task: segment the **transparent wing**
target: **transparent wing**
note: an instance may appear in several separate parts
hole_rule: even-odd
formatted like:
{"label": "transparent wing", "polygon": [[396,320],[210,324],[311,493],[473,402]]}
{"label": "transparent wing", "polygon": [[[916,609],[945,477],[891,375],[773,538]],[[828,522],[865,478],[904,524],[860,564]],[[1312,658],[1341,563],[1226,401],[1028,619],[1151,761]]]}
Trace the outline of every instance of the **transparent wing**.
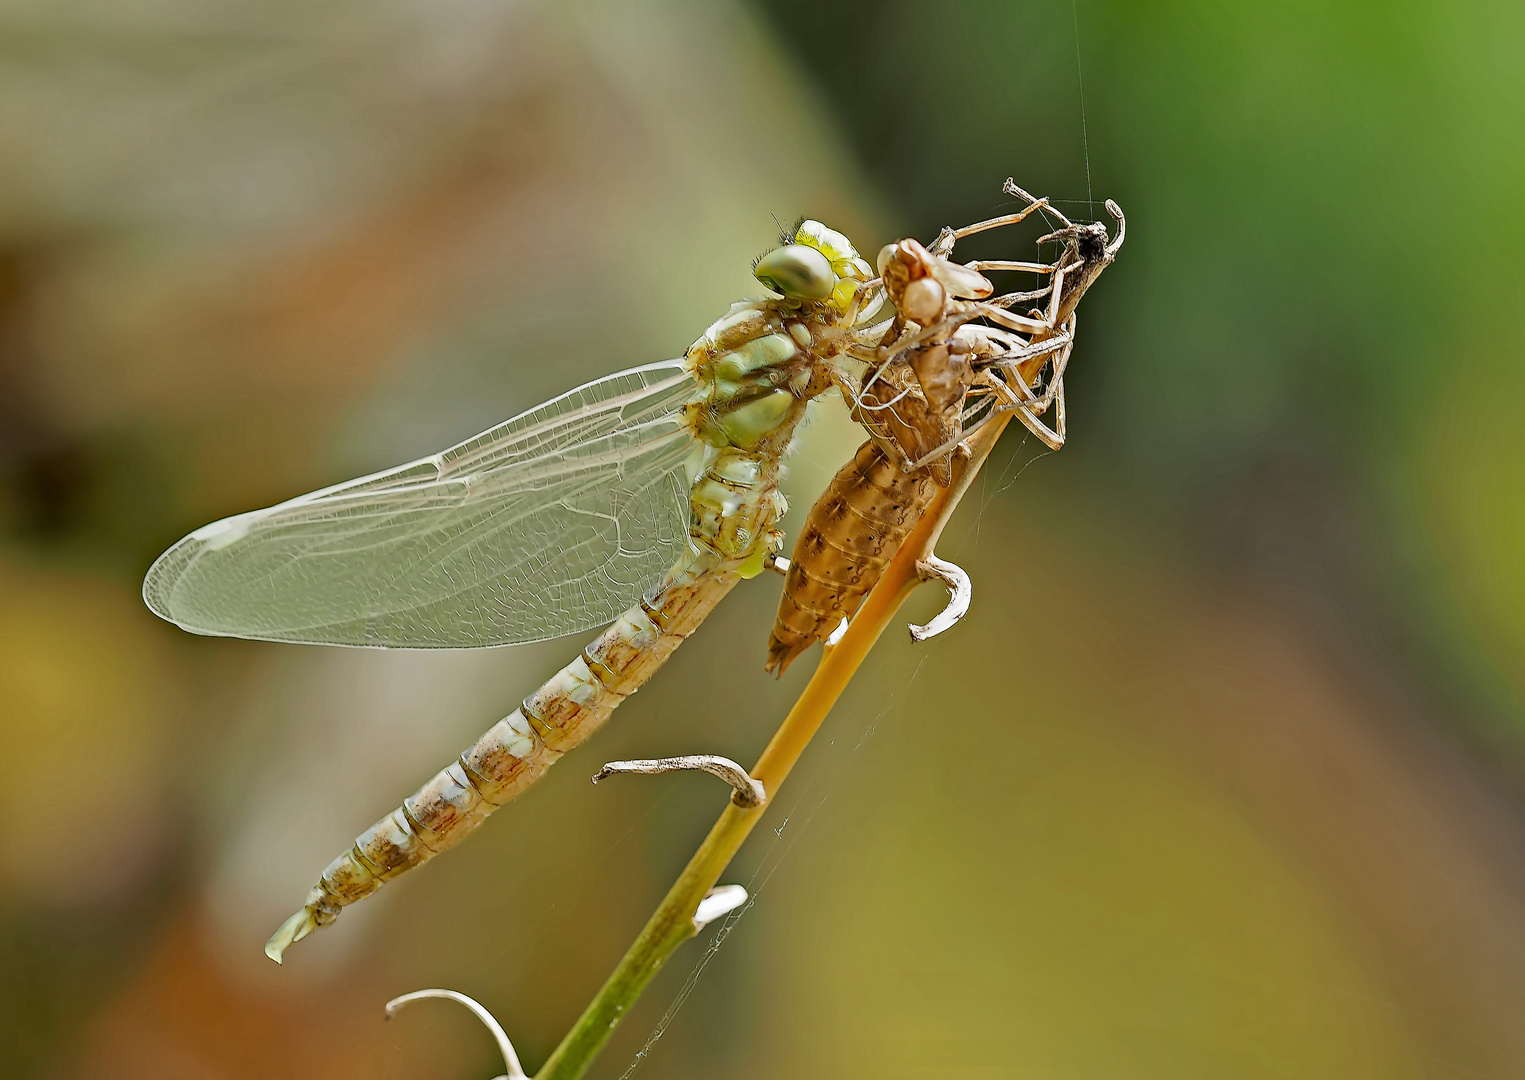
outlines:
{"label": "transparent wing", "polygon": [[434,456],[204,526],[171,547],[149,569],[143,594],[152,611],[194,633],[297,642],[396,647],[474,647],[540,640],[595,627],[612,620],[675,560],[687,537],[688,511],[682,465],[693,442],[680,413],[696,386],[680,359],[622,371],[579,387]]}

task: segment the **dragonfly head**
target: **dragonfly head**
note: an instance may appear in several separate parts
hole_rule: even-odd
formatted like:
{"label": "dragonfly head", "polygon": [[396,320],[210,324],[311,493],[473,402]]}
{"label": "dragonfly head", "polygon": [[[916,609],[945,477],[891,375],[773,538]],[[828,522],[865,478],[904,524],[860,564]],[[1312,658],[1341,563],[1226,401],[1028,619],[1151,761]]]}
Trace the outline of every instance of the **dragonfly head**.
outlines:
{"label": "dragonfly head", "polygon": [[890,298],[905,316],[924,326],[941,315],[947,297],[982,299],[991,295],[994,287],[982,274],[930,252],[915,239],[904,239],[881,250],[878,256],[878,269]]}
{"label": "dragonfly head", "polygon": [[791,300],[802,301],[827,301],[841,314],[847,310],[860,284],[872,277],[872,271],[845,236],[814,220],[802,219],[791,234],[785,233],[783,245],[758,259],[753,268],[754,275],[761,284]]}

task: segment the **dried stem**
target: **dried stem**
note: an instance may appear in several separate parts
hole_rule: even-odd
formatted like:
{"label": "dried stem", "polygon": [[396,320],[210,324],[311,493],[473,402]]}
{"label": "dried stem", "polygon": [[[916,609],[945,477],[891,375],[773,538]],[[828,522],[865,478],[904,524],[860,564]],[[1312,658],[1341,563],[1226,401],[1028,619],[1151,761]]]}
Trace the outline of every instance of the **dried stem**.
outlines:
{"label": "dried stem", "polygon": [[611,775],[626,773],[651,775],[690,770],[707,772],[724,780],[734,788],[733,800],[740,806],[761,807],[767,800],[767,794],[762,785],[748,774],[739,764],[728,758],[716,755],[687,755],[674,757],[607,762],[591,779],[596,784]]}
{"label": "dried stem", "polygon": [[[980,429],[968,440],[969,457],[959,460],[951,486],[939,493],[857,612],[839,643],[826,651],[816,671],[751,772],[772,798],[885,628],[906,599],[923,580],[919,565],[930,557],[945,524],[993,448],[1010,416],[1006,415]],[[572,1080],[581,1077],[650,980],[677,948],[696,933],[694,913],[763,814],[764,807],[746,808],[729,804],[606,983],[539,1072],[535,1080]]]}

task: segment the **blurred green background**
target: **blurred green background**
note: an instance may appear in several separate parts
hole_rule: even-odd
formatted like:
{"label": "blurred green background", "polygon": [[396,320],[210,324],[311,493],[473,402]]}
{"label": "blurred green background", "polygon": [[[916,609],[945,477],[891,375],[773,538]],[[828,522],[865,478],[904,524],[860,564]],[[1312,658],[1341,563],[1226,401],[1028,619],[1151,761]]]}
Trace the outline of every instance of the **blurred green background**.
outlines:
{"label": "blurred green background", "polygon": [[[757,895],[642,1068],[642,1075],[765,1077],[1501,1077],[1525,1073],[1525,240],[1525,9],[1510,0],[1398,4],[646,2],[455,0],[51,3],[0,6],[0,967],[0,1073],[25,1078],[487,1077],[498,1070],[488,1038],[464,1012],[426,1004],[385,1025],[382,1002],[418,986],[449,985],[487,1003],[537,1066],[597,988],[722,804],[712,781],[685,777],[586,783],[603,759],[703,751],[751,760],[808,675],[808,660],[776,684],[761,669],[778,582],[761,579],[740,590],[608,730],[456,853],[391,886],[274,967],[260,947],[329,858],[568,658],[569,643],[442,655],[355,652],[192,638],[151,617],[136,592],[152,556],[196,525],[435,449],[596,374],[677,354],[752,283],[747,268],[783,221],[807,212],[849,232],[863,249],[1001,212],[1006,175],[1084,218],[1111,196],[1129,213],[1128,246],[1086,301],[1069,387],[1070,446],[1054,457],[1013,431],[942,545],[975,578],[975,608],[959,630],[923,648],[888,634],[727,878]],[[593,1075],[620,1076],[677,1000],[706,950],[690,944],[618,1033]],[[806,507],[856,440],[840,410],[823,409],[790,473],[796,507]],[[1024,258],[1030,236],[989,242]]]}

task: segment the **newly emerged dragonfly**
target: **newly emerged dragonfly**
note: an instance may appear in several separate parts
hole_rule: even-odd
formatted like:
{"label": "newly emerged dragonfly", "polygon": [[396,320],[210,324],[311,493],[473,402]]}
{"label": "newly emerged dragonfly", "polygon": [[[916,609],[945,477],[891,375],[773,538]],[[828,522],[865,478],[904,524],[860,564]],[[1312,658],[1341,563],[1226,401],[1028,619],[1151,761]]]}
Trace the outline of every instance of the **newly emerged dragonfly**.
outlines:
{"label": "newly emerged dragonfly", "polygon": [[[272,959],[388,880],[452,846],[602,724],[622,700],[640,688],[737,582],[760,573],[782,548],[780,468],[809,402],[834,387],[861,409],[864,367],[897,361],[932,341],[914,322],[907,325],[875,272],[842,234],[806,219],[754,267],[755,277],[777,296],[736,304],[678,359],[631,369],[590,382],[431,457],[204,526],[166,551],[147,572],[143,597],[155,613],[195,633],[292,642],[399,648],[464,648],[532,642],[612,624],[512,712],[329,865],[304,902],[265,946]],[[937,256],[926,266],[945,305],[991,294],[979,272]],[[999,296],[989,302],[996,321],[1034,337],[1043,322],[1005,315]],[[1058,267],[1020,264],[1043,274]]]}

